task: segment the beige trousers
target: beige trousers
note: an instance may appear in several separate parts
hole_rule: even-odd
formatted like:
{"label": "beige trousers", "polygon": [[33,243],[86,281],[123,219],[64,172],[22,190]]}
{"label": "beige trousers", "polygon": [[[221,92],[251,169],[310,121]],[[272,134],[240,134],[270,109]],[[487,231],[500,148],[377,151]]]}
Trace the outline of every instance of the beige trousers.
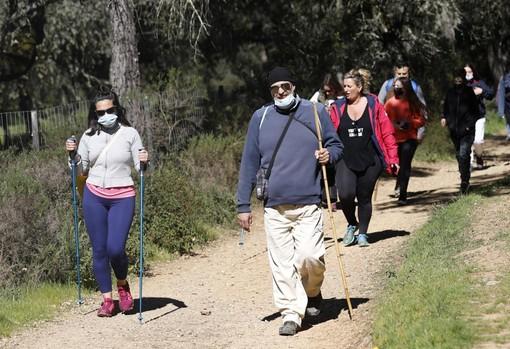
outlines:
{"label": "beige trousers", "polygon": [[293,321],[301,325],[301,320],[304,316],[309,297],[318,296],[323,281],[325,269],[324,256],[325,252],[323,228],[323,218],[322,209],[315,205],[281,205],[271,208],[266,208],[264,217],[269,259],[273,282],[273,296],[275,304],[279,309],[284,321]]}

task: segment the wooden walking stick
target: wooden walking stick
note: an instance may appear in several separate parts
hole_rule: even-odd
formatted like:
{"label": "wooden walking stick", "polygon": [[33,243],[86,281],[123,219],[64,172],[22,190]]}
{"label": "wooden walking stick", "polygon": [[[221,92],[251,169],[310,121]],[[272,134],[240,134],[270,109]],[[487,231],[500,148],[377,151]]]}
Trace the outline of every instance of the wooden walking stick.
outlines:
{"label": "wooden walking stick", "polygon": [[[323,164],[321,164],[322,173],[326,194],[328,210],[329,217],[333,232],[334,238],[334,243],[336,251],[342,282],[347,303],[348,307],[349,316],[352,321],[353,311],[351,303],[350,298],[347,282],[345,274],[345,270],[341,254],[340,246],[338,242],[338,236],[335,225],[334,220],[330,196],[329,187],[327,179],[326,166]],[[317,104],[313,103],[314,112],[316,129],[319,146],[319,150],[323,150],[322,143],[322,138],[319,119],[317,111],[316,105]]]}

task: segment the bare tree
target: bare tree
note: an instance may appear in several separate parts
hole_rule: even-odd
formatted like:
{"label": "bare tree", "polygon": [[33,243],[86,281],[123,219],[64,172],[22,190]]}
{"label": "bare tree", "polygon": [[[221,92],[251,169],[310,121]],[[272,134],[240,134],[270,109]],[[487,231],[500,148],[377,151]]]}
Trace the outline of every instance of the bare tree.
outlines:
{"label": "bare tree", "polygon": [[110,81],[114,89],[122,99],[128,93],[140,86],[140,71],[139,66],[135,23],[132,5],[128,0],[111,0],[108,7],[109,13],[111,19],[112,43],[112,54],[110,68]]}

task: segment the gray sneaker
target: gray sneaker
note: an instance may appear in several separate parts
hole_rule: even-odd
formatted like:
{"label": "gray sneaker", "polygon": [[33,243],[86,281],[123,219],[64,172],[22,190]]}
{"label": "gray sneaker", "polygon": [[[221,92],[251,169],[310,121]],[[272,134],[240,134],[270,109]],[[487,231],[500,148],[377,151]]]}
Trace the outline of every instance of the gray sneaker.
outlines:
{"label": "gray sneaker", "polygon": [[358,246],[362,247],[366,247],[369,246],[368,238],[367,234],[359,234],[357,238],[357,240]]}
{"label": "gray sneaker", "polygon": [[293,321],[285,321],[283,325],[279,328],[279,335],[284,336],[292,336],[296,334],[299,328],[299,325]]}
{"label": "gray sneaker", "polygon": [[346,246],[348,246],[355,242],[355,237],[354,235],[358,228],[358,226],[356,225],[348,225],[344,236],[343,239],[343,244]]}

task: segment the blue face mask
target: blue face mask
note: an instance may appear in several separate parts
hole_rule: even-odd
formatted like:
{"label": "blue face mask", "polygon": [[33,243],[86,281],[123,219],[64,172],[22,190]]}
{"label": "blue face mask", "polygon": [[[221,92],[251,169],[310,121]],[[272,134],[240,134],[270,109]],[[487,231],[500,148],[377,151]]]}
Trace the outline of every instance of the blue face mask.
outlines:
{"label": "blue face mask", "polygon": [[282,109],[286,109],[293,105],[294,101],[295,101],[295,97],[293,93],[291,93],[286,97],[282,99],[274,98],[274,102],[277,107]]}
{"label": "blue face mask", "polygon": [[116,123],[118,116],[115,114],[110,114],[106,113],[106,114],[98,118],[98,123],[107,128],[111,127]]}

